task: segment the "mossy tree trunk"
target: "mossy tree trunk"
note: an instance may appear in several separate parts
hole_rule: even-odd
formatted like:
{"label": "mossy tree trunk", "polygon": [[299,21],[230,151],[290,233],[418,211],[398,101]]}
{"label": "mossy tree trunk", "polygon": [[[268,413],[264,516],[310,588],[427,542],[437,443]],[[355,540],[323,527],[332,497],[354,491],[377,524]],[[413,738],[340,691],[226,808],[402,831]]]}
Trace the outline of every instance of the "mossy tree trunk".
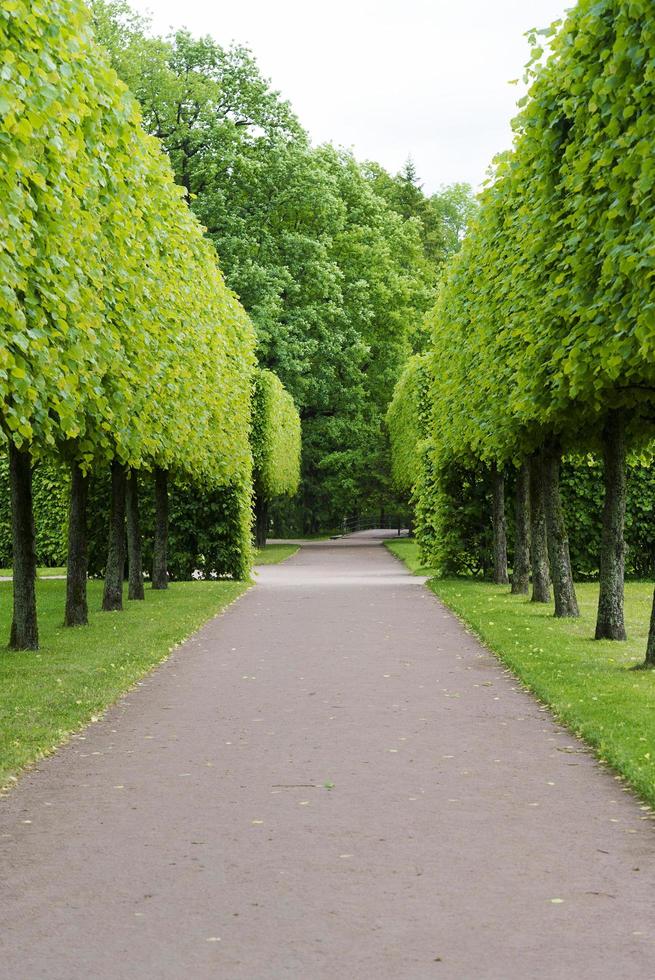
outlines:
{"label": "mossy tree trunk", "polygon": [[138,489],[138,478],[135,470],[131,470],[127,480],[126,493],[127,533],[128,557],[128,600],[144,600],[145,596],[144,589],[141,533],[140,528]]}
{"label": "mossy tree trunk", "polygon": [[520,468],[517,477],[515,495],[515,543],[511,593],[525,595],[529,594],[530,574],[530,477],[528,464],[524,462]]}
{"label": "mossy tree trunk", "polygon": [[595,639],[626,640],[624,620],[624,589],[625,551],[624,532],[626,505],[626,458],[625,413],[617,409],[609,414],[603,430],[604,483],[605,489],[600,566],[600,590],[595,635]]}
{"label": "mossy tree trunk", "polygon": [[120,611],[123,607],[123,585],[125,565],[125,528],[127,471],[125,466],[115,459],[111,466],[111,500],[108,553],[105,576],[102,607],[103,611]]}
{"label": "mossy tree trunk", "polygon": [[68,627],[88,625],[87,579],[88,575],[88,550],[87,507],[89,478],[75,461],[71,466],[71,475],[68,538],[66,599],[64,625]]}
{"label": "mossy tree trunk", "polygon": [[153,553],[152,588],[156,590],[164,590],[168,588],[168,569],[167,565],[169,514],[168,472],[162,468],[156,467],[154,474],[155,498],[155,531]]}
{"label": "mossy tree trunk", "polygon": [[9,647],[15,650],[38,650],[38,632],[35,583],[36,577],[36,547],[32,495],[32,460],[29,451],[16,448],[10,440],[9,447],[9,470],[12,523],[13,565],[13,615]]}
{"label": "mossy tree trunk", "polygon": [[530,525],[530,545],[532,580],[532,591],[531,602],[550,603],[550,577],[548,557],[541,454],[535,452],[531,457],[529,463]]}
{"label": "mossy tree trunk", "polygon": [[255,535],[256,545],[259,550],[265,548],[268,534],[269,510],[268,502],[264,496],[258,492],[255,497]]}
{"label": "mossy tree trunk", "polygon": [[507,544],[504,496],[504,473],[494,464],[492,468],[492,515],[493,537],[493,558],[494,562],[493,581],[497,584],[509,584],[507,556]]}
{"label": "mossy tree trunk", "polygon": [[559,478],[561,458],[561,450],[558,444],[551,443],[544,449],[542,465],[544,488],[544,503],[549,557],[555,603],[555,616],[561,618],[578,616],[579,612],[571,568],[568,539],[561,501]]}

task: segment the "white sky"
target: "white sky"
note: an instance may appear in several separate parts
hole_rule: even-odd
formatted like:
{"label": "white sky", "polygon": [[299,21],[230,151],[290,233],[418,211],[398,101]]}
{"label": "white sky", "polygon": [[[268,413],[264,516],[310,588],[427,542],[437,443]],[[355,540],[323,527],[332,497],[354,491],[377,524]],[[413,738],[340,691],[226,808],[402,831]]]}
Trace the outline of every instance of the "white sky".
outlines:
{"label": "white sky", "polygon": [[262,70],[293,107],[315,143],[329,141],[352,148],[360,159],[375,159],[395,174],[411,154],[426,190],[435,190],[442,184],[465,180],[478,187],[493,156],[511,144],[510,121],[523,88],[509,85],[508,80],[521,77],[530,52],[524,33],[532,27],[546,27],[573,5],[573,0],[329,0],[183,0],[130,0],[134,9],[151,13],[158,33],[186,25],[194,34],[210,34],[225,46],[233,39],[251,48]]}

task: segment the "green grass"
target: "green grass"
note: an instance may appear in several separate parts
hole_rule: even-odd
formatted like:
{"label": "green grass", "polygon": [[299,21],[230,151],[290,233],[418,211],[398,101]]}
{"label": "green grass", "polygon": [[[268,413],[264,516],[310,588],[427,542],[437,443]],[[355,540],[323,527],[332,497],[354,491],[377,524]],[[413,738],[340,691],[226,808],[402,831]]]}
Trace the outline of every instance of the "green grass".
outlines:
{"label": "green grass", "polygon": [[[66,567],[41,567],[37,568],[37,573],[38,577],[49,577],[66,575]],[[0,578],[11,577],[13,573],[11,568],[0,568]]]}
{"label": "green grass", "polygon": [[[551,607],[532,604],[524,597],[510,595],[507,588],[470,580],[441,580],[433,577],[428,586],[451,608],[539,699],[551,706],[558,719],[593,747],[597,755],[625,777],[643,799],[655,806],[655,671],[635,671],[630,668],[643,663],[653,592],[653,583],[626,583],[625,613],[629,640],[625,643],[593,640],[598,592],[597,583],[576,584],[581,615],[578,620],[555,620]],[[409,547],[414,542],[392,542],[389,549],[417,564],[416,550]]]}
{"label": "green grass", "polygon": [[168,590],[159,592],[146,588],[146,602],[126,602],[123,613],[100,613],[102,582],[89,582],[90,626],[65,630],[62,625],[66,582],[40,580],[37,586],[41,649],[37,652],[9,652],[4,645],[9,632],[12,598],[12,583],[0,583],[0,787],[5,786],[18,771],[51,751],[100,713],[153,667],[167,657],[172,648],[245,591],[247,583],[226,581],[173,583]]}
{"label": "green grass", "polygon": [[407,566],[414,574],[432,576],[436,575],[436,569],[424,565],[420,562],[418,545],[414,539],[400,538],[385,541],[386,547],[397,557],[404,561]]}
{"label": "green grass", "polygon": [[287,544],[267,544],[264,549],[255,551],[254,564],[256,565],[275,564],[283,561],[295,554],[299,549],[299,545]]}

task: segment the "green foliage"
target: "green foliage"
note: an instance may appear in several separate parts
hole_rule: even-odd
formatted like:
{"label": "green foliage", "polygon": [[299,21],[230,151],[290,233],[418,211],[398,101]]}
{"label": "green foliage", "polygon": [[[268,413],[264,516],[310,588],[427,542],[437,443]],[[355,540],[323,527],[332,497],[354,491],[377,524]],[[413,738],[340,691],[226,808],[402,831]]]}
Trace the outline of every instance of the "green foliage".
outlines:
{"label": "green foliage", "polygon": [[429,389],[430,379],[426,355],[414,355],[406,364],[394,389],[393,396],[386,415],[386,421],[390,436],[392,475],[395,485],[399,490],[411,494],[419,481],[423,446],[429,432]]}
{"label": "green foliage", "polygon": [[[67,551],[68,479],[65,469],[60,465],[44,461],[37,465],[33,477],[33,496],[36,536],[37,564],[51,567],[60,566],[65,563]],[[3,454],[0,458],[0,565],[4,567],[12,566],[12,537],[8,459]]]}
{"label": "green foliage", "polygon": [[413,493],[412,502],[414,506],[415,524],[414,531],[421,555],[421,561],[429,566],[438,547],[442,531],[439,518],[441,493],[435,456],[435,447],[431,438],[425,441],[420,462],[419,476]]}
{"label": "green foliage", "polygon": [[[195,577],[211,578],[228,576],[237,579],[248,579],[252,559],[251,530],[251,486],[231,485],[210,488],[182,480],[171,481],[169,489],[169,518],[168,569],[172,580],[189,580]],[[93,576],[103,576],[107,557],[107,524],[110,501],[110,482],[108,469],[92,478],[89,493],[89,573]],[[151,570],[155,520],[154,481],[150,474],[143,474],[139,481],[139,502],[143,548],[144,569]]]}
{"label": "green foliage", "polygon": [[[65,457],[93,470],[115,457],[137,469],[162,467],[210,492],[221,487],[240,488],[239,514],[249,513],[251,457],[248,437],[255,336],[249,318],[223,280],[212,245],[186,203],[158,140],[144,133],[137,104],[109,66],[106,54],[93,40],[88,13],[82,1],[13,0],[0,9],[0,42],[4,64],[0,86],[0,308],[0,423],[7,437],[19,445],[28,445],[36,458]],[[137,20],[126,31],[136,37]]]}
{"label": "green foliage", "polygon": [[301,430],[300,418],[292,398],[280,381],[271,371],[258,369],[254,377],[251,443],[253,456],[253,481],[256,492],[269,501],[273,497],[284,495],[292,496],[297,492],[300,478]]}
{"label": "green foliage", "polygon": [[69,484],[67,474],[61,466],[43,461],[37,466],[33,478],[33,501],[36,532],[37,564],[52,567],[65,565],[68,545],[67,537],[68,527]]}
{"label": "green foliage", "polygon": [[543,63],[539,48],[529,72],[533,83],[515,127],[515,148],[498,161],[495,180],[482,197],[481,210],[452,269],[435,313],[435,428],[446,451],[502,461],[525,454],[553,432],[573,444],[588,448],[608,409],[622,404],[631,410],[640,432],[648,431],[654,371],[655,320],[652,314],[652,251],[655,232],[655,204],[651,193],[653,172],[652,135],[655,110],[655,75],[651,69],[655,55],[655,11],[650,3],[619,0],[580,0],[552,40],[552,51]]}
{"label": "green foliage", "polygon": [[287,504],[285,522],[307,530],[338,525],[345,514],[381,506],[393,498],[384,417],[395,380],[414,346],[424,346],[423,317],[433,302],[437,268],[459,243],[471,196],[463,187],[445,191],[424,208],[419,202],[403,208],[403,178],[392,178],[374,165],[360,166],[349,153],[329,147],[313,148],[287,104],[264,82],[250,53],[179,32],[167,38],[154,38],[124,3],[95,0],[91,4],[102,41],[110,48],[114,66],[139,98],[149,131],[159,136],[170,155],[178,182],[193,193],[192,206],[218,249],[229,286],[234,289],[255,323],[259,365],[276,373],[300,410],[303,433],[303,460],[300,496]]}
{"label": "green foliage", "polygon": [[368,164],[376,191],[384,197],[395,211],[407,219],[412,219],[418,226],[425,257],[431,268],[433,277],[441,271],[448,259],[458,251],[467,226],[476,213],[477,204],[469,185],[460,182],[444,188],[428,197],[424,193],[411,158],[399,174],[392,177],[376,164]]}
{"label": "green foliage", "polygon": [[[577,578],[598,578],[603,502],[602,479],[602,463],[593,456],[566,459],[562,465],[561,481],[569,538],[572,565]],[[626,545],[626,577],[642,579],[655,578],[655,529],[652,518],[653,501],[655,497],[655,468],[634,459],[628,464],[625,537]]]}
{"label": "green foliage", "polygon": [[[414,495],[416,507],[416,537],[421,550],[421,560],[438,570],[438,574],[445,576],[471,575],[486,577],[492,568],[492,537],[490,520],[491,498],[488,469],[481,465],[470,467],[430,451],[429,445],[424,448],[422,468]],[[573,574],[577,580],[598,578],[603,504],[602,463],[593,455],[565,457],[562,464],[560,479]],[[635,459],[628,466],[626,513],[626,574],[628,578],[655,578],[655,530],[652,519],[652,503],[655,498],[655,469]],[[512,466],[506,469],[506,516],[510,555],[514,532],[513,494],[516,472]]]}
{"label": "green foliage", "polygon": [[[608,412],[618,407],[627,409],[632,443],[646,442],[653,437],[655,314],[652,300],[655,221],[653,135],[655,119],[655,7],[645,0],[580,0],[562,23],[543,33],[546,53],[536,36],[528,76],[531,86],[515,124],[514,148],[496,160],[496,169],[461,249],[450,266],[432,316],[432,476],[437,478],[454,464],[473,470],[482,463],[515,464],[553,438],[570,451],[594,451]],[[573,543],[574,562],[589,575],[598,563],[589,553],[598,537],[587,524],[579,547]],[[428,499],[419,505],[427,531],[440,502]],[[583,522],[597,510],[597,491],[585,500]],[[650,557],[634,558],[633,570],[650,566]],[[422,493],[436,493],[425,478]],[[639,541],[649,555],[649,542]]]}
{"label": "green foliage", "polygon": [[[471,467],[435,454],[428,443],[424,448],[423,466],[414,496],[416,507],[416,534],[423,563],[439,570],[439,575],[450,576],[470,575],[487,577],[493,567],[492,530],[489,518],[491,503],[490,471],[484,466]],[[511,535],[511,521],[508,528]]]}
{"label": "green foliage", "polygon": [[[230,485],[211,490],[177,483],[172,489],[170,503],[169,570],[172,578],[187,580],[196,576],[208,579],[225,576],[247,581],[252,561],[250,487]],[[143,554],[150,561],[150,549],[146,547]],[[147,534],[146,541],[150,544],[153,535]]]}
{"label": "green foliage", "polygon": [[8,64],[5,74],[2,155],[4,239],[12,244],[3,251],[4,308],[0,407],[5,427],[17,443],[33,440],[40,446],[64,445],[89,465],[96,457],[116,455],[136,465],[155,463],[205,475],[219,483],[244,471],[249,456],[246,437],[252,341],[248,320],[223,284],[211,248],[185,204],[157,142],[143,134],[137,108],[91,38],[83,5],[73,2],[61,6],[44,2],[3,7],[0,41]]}

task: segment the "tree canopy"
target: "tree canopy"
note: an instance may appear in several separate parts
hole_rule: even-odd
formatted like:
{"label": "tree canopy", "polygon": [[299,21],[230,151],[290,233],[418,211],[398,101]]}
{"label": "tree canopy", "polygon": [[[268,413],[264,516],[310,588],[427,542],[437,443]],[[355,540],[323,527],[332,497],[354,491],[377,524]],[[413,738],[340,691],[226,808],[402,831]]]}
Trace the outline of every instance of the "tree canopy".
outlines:
{"label": "tree canopy", "polygon": [[275,375],[268,370],[260,369],[255,372],[254,384],[252,429],[251,440],[253,458],[255,491],[269,500],[278,496],[296,494],[300,478],[301,437],[300,418],[292,398]]}
{"label": "tree canopy", "polygon": [[250,52],[240,46],[224,47],[209,38],[194,38],[184,30],[165,38],[153,36],[147,23],[131,14],[125,3],[92,0],[91,6],[100,38],[110,51],[115,68],[139,98],[148,130],[159,137],[171,158],[177,181],[192,194],[190,204],[216,246],[228,285],[234,289],[256,326],[258,363],[278,376],[299,408],[303,429],[303,470],[296,520],[306,527],[335,524],[345,513],[376,505],[392,494],[383,419],[398,372],[411,350],[424,344],[423,319],[433,302],[437,277],[447,255],[459,246],[462,227],[470,210],[470,192],[459,186],[427,200],[414,184],[412,207],[401,208],[405,177],[392,178],[374,164],[358,164],[350,153],[330,147],[314,148],[288,105],[263,79]]}
{"label": "tree canopy", "polygon": [[435,424],[445,445],[457,451],[502,462],[531,451],[551,432],[571,445],[589,445],[592,434],[598,432],[609,409],[628,408],[641,430],[650,418],[653,382],[652,246],[655,222],[652,188],[653,165],[649,132],[653,122],[653,14],[649,3],[581,0],[561,25],[544,32],[550,45],[545,53],[536,35],[529,72],[533,84],[515,124],[515,148],[498,161],[495,179],[483,196],[480,212],[450,273],[434,315]]}
{"label": "tree canopy", "polygon": [[3,83],[3,138],[0,144],[2,195],[0,216],[5,232],[1,251],[3,322],[1,410],[5,433],[18,445],[31,444],[37,452],[58,446],[89,467],[96,459],[117,457],[133,467],[159,465],[221,485],[248,471],[249,376],[253,363],[253,332],[248,318],[224,283],[213,250],[187,206],[158,142],[142,131],[138,107],[92,39],[88,16],[82,3],[11,4],[0,21],[6,64]]}
{"label": "tree canopy", "polygon": [[407,494],[412,494],[420,480],[422,461],[430,428],[430,410],[429,395],[430,379],[428,354],[415,355],[408,360],[395,387],[393,397],[388,409],[386,419],[390,437],[393,481],[396,487]]}

